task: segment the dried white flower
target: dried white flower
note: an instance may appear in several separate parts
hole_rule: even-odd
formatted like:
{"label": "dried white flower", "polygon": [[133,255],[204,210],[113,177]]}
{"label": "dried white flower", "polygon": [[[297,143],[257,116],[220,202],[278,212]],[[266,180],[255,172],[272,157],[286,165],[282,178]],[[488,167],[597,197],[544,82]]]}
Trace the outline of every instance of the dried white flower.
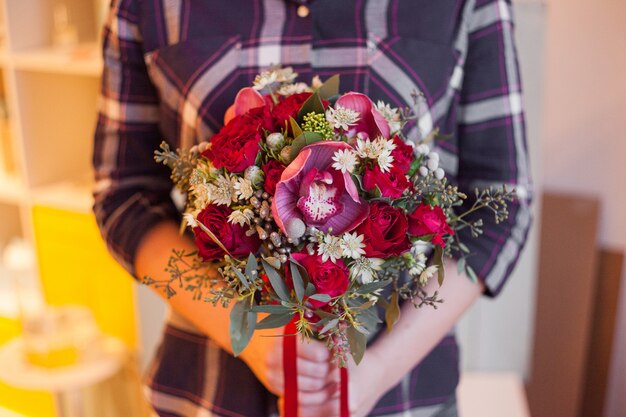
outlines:
{"label": "dried white flower", "polygon": [[428,281],[429,280],[434,277],[438,270],[438,268],[436,265],[432,265],[428,267],[420,274],[420,283],[421,285],[425,285]]}
{"label": "dried white flower", "polygon": [[250,181],[254,187],[260,187],[264,180],[264,174],[261,168],[255,165],[252,165],[245,169],[244,174],[244,178]]}
{"label": "dried white flower", "polygon": [[335,152],[332,158],[333,162],[332,167],[339,171],[343,173],[352,173],[358,163],[357,157],[355,152],[349,149],[342,149]]}
{"label": "dried white flower", "polygon": [[277,92],[280,95],[285,96],[289,96],[306,92],[311,92],[311,89],[306,83],[300,82],[293,84],[286,84],[280,87]]}
{"label": "dried white flower", "polygon": [[232,224],[237,224],[241,226],[246,225],[250,225],[251,221],[254,217],[254,212],[248,208],[243,210],[234,210],[228,217],[228,221]]}
{"label": "dried white flower", "polygon": [[262,90],[273,84],[277,82],[277,73],[274,71],[265,71],[256,76],[253,83],[253,88],[256,90]]}
{"label": "dried white flower", "polygon": [[373,159],[377,159],[381,152],[380,142],[375,140],[373,141],[368,138],[364,139],[360,137],[357,137],[356,150],[357,155],[361,158]]}
{"label": "dried white flower", "polygon": [[196,219],[196,215],[191,212],[187,212],[183,214],[183,219],[186,224],[191,227],[194,228],[198,227],[198,223]]}
{"label": "dried white flower", "polygon": [[341,239],[338,237],[330,235],[324,235],[323,239],[318,241],[318,248],[317,253],[322,256],[322,261],[325,262],[330,259],[331,262],[335,263],[337,259],[341,258],[343,254],[343,251]]}
{"label": "dried white flower", "polygon": [[323,83],[318,75],[315,75],[312,79],[311,85],[313,89],[319,89],[321,86],[322,88]]}
{"label": "dried white flower", "polygon": [[340,106],[336,106],[335,108],[329,107],[326,111],[325,115],[327,120],[333,128],[337,129],[341,129],[345,131],[349,130],[349,126],[354,125],[359,120],[360,116],[359,112]]}
{"label": "dried white flower", "polygon": [[378,101],[375,107],[379,112],[385,119],[389,125],[391,135],[392,135],[400,130],[402,126],[401,120],[401,116],[398,108],[392,108],[389,104],[382,101]]}
{"label": "dried white flower", "polygon": [[342,255],[349,258],[356,259],[360,258],[365,253],[364,249],[366,245],[363,243],[364,237],[363,235],[359,235],[355,232],[353,233],[344,233],[341,238]]}
{"label": "dried white flower", "polygon": [[245,178],[238,178],[236,183],[235,181],[233,187],[235,191],[237,197],[241,200],[246,200],[253,196],[254,190],[251,181]]}
{"label": "dried white flower", "polygon": [[360,283],[365,284],[373,282],[376,277],[377,279],[377,271],[381,271],[384,260],[383,259],[375,258],[368,258],[362,257],[355,260],[350,269],[350,275],[351,279],[358,280]]}
{"label": "dried white flower", "polygon": [[217,205],[230,205],[230,203],[238,200],[235,190],[233,180],[229,177],[224,175],[220,175],[215,179],[214,183],[209,186],[209,199]]}
{"label": "dried white flower", "polygon": [[278,132],[274,132],[267,136],[266,141],[266,142],[268,146],[271,150],[276,150],[280,148],[284,145],[285,141],[285,138],[282,133]]}
{"label": "dried white flower", "polygon": [[388,172],[393,166],[392,161],[393,163],[394,158],[389,152],[385,151],[381,152],[377,159],[377,162],[381,172]]}

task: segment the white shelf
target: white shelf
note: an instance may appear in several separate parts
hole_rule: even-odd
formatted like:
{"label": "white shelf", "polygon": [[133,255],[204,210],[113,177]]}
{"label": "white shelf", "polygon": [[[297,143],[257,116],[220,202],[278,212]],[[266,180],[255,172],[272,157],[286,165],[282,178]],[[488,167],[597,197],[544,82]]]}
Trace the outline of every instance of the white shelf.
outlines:
{"label": "white shelf", "polygon": [[26,188],[25,188],[20,180],[15,176],[7,175],[0,172],[0,202],[18,204],[26,200],[27,196]]}
{"label": "white shelf", "polygon": [[13,54],[11,58],[13,64],[17,70],[34,71],[39,72],[70,75],[91,76],[97,77],[101,75],[102,63],[99,47],[95,44],[82,44],[70,49],[61,49],[50,47],[37,49]]}
{"label": "white shelf", "polygon": [[91,213],[93,204],[92,189],[90,185],[86,181],[78,183],[71,181],[60,182],[34,188],[31,195],[33,205],[43,205],[43,206],[67,210],[86,214]]}

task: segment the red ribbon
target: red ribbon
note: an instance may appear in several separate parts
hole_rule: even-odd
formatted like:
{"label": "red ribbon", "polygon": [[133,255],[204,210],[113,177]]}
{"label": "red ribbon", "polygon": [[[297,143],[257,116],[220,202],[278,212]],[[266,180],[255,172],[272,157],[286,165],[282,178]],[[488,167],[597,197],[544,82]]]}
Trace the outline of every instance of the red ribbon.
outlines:
{"label": "red ribbon", "polygon": [[[285,417],[298,417],[298,394],[297,371],[297,339],[296,316],[285,326],[285,331],[283,339],[283,356],[284,378],[284,407]],[[340,417],[350,417],[348,402],[348,369],[344,367],[340,369]]]}

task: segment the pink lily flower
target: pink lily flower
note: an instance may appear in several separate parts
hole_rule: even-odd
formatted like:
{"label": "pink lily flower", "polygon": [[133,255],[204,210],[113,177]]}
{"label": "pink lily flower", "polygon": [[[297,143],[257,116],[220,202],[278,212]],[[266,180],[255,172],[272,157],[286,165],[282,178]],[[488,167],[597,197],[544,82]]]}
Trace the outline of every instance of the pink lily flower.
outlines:
{"label": "pink lily flower", "polygon": [[250,87],[245,87],[240,90],[237,95],[234,102],[226,111],[224,118],[224,125],[228,124],[228,122],[236,116],[244,114],[251,109],[265,105],[265,100],[259,92]]}

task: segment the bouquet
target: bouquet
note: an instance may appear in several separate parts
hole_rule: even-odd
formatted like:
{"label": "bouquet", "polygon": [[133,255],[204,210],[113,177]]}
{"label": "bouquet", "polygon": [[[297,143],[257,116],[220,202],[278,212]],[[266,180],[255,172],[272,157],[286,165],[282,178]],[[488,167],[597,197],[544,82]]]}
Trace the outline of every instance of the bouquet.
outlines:
{"label": "bouquet", "polygon": [[[339,93],[339,76],[334,76],[322,83],[315,77],[311,86],[297,81],[292,68],[272,68],[256,77],[254,86],[242,89],[227,112],[224,127],[209,140],[190,149],[172,151],[165,142],[154,158],[170,167],[174,183],[186,197],[183,221],[193,232],[198,253],[174,252],[167,269],[171,278],[161,281],[145,278],[146,283],[164,289],[169,297],[181,289],[194,292],[196,299],[226,306],[233,302],[230,330],[233,353],[237,356],[245,348],[255,329],[289,326],[287,331],[324,340],[341,367],[346,365],[348,353],[358,364],[364,354],[367,337],[382,322],[377,309],[384,308],[386,325],[390,330],[399,317],[399,301],[408,300],[417,306],[435,306],[442,301],[436,292],[428,294],[424,289],[429,280],[438,279],[440,286],[444,279],[443,256],[456,256],[459,268],[474,280],[477,275],[464,260],[470,253],[454,231],[469,227],[475,237],[481,233],[481,221],[466,221],[467,213],[488,207],[499,221],[507,217],[507,205],[514,193],[505,189],[477,191],[475,202],[464,214],[455,211],[467,197],[447,181],[437,155],[428,145],[434,134],[415,143],[406,140],[401,128],[414,117],[410,109],[397,109],[384,102],[373,103],[366,95],[357,92]],[[200,271],[209,264],[220,271],[220,280],[210,279]]]}

